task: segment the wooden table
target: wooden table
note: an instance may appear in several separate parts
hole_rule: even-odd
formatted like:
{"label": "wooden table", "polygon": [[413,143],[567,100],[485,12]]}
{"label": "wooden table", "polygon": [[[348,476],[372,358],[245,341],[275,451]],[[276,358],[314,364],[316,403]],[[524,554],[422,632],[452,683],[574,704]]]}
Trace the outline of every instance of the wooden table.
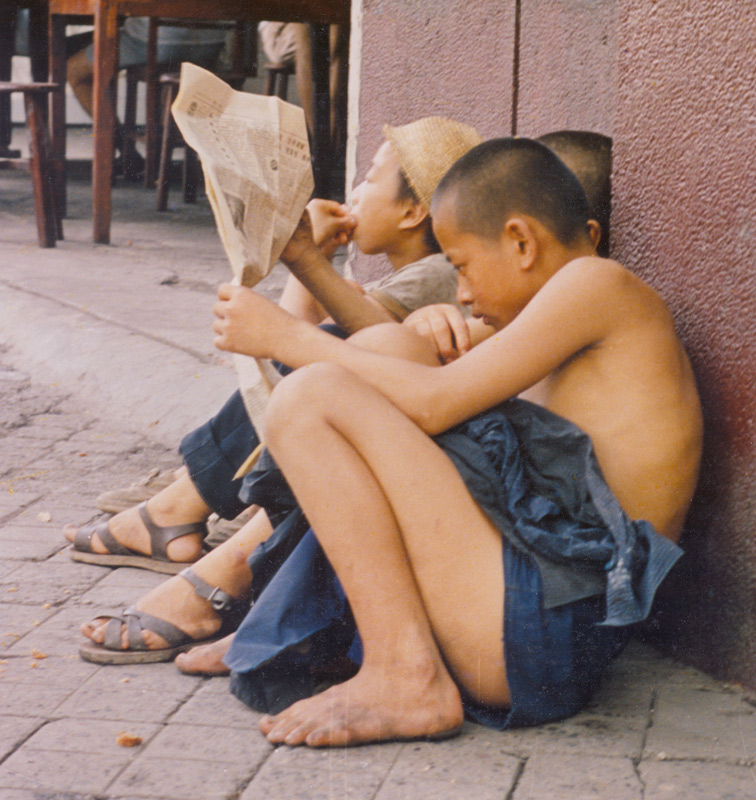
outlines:
{"label": "wooden table", "polygon": [[[50,81],[65,83],[65,27],[70,16],[90,15],[94,20],[94,73],[93,238],[96,243],[110,243],[112,171],[115,122],[114,90],[118,69],[118,42],[119,16],[137,16],[194,20],[271,20],[313,23],[313,64],[316,117],[313,156],[316,184],[328,162],[328,154],[322,150],[327,137],[318,137],[318,131],[328,130],[329,125],[327,25],[331,23],[349,23],[350,0],[50,0]],[[59,196],[65,197],[65,99],[63,91],[53,97],[51,119],[52,156]]]}

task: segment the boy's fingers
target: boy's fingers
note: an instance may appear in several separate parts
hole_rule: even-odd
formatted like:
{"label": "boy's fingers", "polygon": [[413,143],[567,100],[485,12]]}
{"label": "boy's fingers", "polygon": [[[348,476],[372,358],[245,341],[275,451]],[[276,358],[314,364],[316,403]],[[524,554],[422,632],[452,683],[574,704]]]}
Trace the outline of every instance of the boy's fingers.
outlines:
{"label": "boy's fingers", "polygon": [[464,317],[461,314],[453,316],[449,321],[459,356],[471,349],[471,342],[469,330]]}
{"label": "boy's fingers", "polygon": [[218,291],[218,296],[219,300],[230,300],[236,287],[229,283],[224,283],[219,286]]}
{"label": "boy's fingers", "polygon": [[452,359],[456,354],[456,344],[451,329],[447,323],[446,318],[442,317],[433,317],[430,321],[431,332],[437,349],[439,354],[444,361]]}

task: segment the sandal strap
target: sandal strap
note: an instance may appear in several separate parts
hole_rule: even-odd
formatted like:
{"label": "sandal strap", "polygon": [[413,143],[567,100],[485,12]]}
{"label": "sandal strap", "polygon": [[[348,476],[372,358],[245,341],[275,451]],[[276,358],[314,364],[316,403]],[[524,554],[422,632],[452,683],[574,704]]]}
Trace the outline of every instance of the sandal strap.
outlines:
{"label": "sandal strap", "polygon": [[214,587],[208,583],[194,572],[189,566],[177,574],[190,583],[193,587],[196,594],[201,597],[209,601],[213,609],[218,613],[222,614],[234,611],[239,601],[223,590],[219,587]]}
{"label": "sandal strap", "polygon": [[[121,616],[115,615],[110,618],[105,630],[104,647],[111,650],[122,650],[126,649],[143,651],[148,649],[143,637],[143,631],[148,630],[162,637],[170,647],[177,647],[190,639],[187,633],[176,626],[164,620],[136,609],[133,605],[124,610]],[[122,627],[125,623],[127,630],[127,648],[122,648]]]}
{"label": "sandal strap", "polygon": [[208,531],[204,522],[196,522],[172,526],[160,526],[155,523],[147,510],[146,501],[138,505],[138,512],[150,536],[151,548],[151,556],[156,559],[168,561],[167,546],[171,541],[185,535],[199,533],[204,537]]}
{"label": "sandal strap", "polygon": [[107,554],[120,555],[130,555],[132,551],[117,541],[109,530],[108,524],[108,520],[102,520],[101,522],[79,528],[76,532],[73,542],[74,549],[83,552],[93,553],[92,544],[92,538],[96,533],[107,550]]}

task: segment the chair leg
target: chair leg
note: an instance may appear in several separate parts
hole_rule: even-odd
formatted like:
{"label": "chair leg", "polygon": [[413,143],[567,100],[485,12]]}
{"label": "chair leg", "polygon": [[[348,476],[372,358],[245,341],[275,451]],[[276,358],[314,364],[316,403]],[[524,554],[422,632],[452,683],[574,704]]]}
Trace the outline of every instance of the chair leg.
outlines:
{"label": "chair leg", "polygon": [[135,162],[136,146],[136,126],[138,82],[136,73],[131,69],[126,69],[126,83],[125,106],[123,128],[123,140],[121,144],[122,161],[124,176],[130,179],[135,178],[136,168]]}
{"label": "chair leg", "polygon": [[159,100],[159,74],[157,62],[157,41],[158,19],[150,16],[149,22],[147,48],[147,58],[145,68],[145,92],[146,98],[145,121],[145,163],[144,184],[145,188],[154,188],[158,171],[161,138]]}
{"label": "chair leg", "polygon": [[174,86],[166,85],[163,90],[163,113],[162,136],[160,155],[159,171],[157,182],[156,207],[158,211],[166,211],[167,203],[170,185],[173,145],[172,132],[171,106],[175,96]]}
{"label": "chair leg", "polygon": [[264,94],[267,96],[273,96],[275,87],[275,74],[272,69],[267,71],[265,90]]}
{"label": "chair leg", "polygon": [[[11,66],[14,47],[16,17],[17,11],[12,4],[2,4],[0,11],[0,81],[10,81],[12,71]],[[17,150],[10,150],[12,133],[11,116],[11,101],[10,94],[3,94],[0,98],[0,158],[19,158],[22,154]]]}
{"label": "chair leg", "polygon": [[287,100],[288,90],[288,75],[285,71],[278,74],[278,83],[277,88],[275,92],[276,96],[283,100]]}
{"label": "chair leg", "polygon": [[44,96],[36,93],[24,92],[25,110],[30,143],[30,165],[33,184],[39,246],[48,248],[55,246],[59,231],[62,239],[62,226],[59,222],[59,215],[55,198],[53,178],[50,166],[46,136],[44,105]]}
{"label": "chair leg", "polygon": [[185,145],[185,152],[183,178],[183,198],[185,203],[195,203],[196,201],[199,182],[201,178],[201,170],[197,152],[188,145]]}

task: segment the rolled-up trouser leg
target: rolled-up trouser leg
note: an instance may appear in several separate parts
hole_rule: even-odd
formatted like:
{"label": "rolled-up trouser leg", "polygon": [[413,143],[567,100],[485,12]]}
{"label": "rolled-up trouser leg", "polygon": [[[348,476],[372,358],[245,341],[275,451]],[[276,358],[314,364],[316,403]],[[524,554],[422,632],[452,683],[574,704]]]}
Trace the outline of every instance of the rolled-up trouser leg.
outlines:
{"label": "rolled-up trouser leg", "polygon": [[236,391],[229,399],[217,415],[185,437],[181,443],[179,450],[193,482],[204,502],[218,515],[227,519],[233,519],[247,507],[239,500],[238,494],[242,481],[232,479],[235,473],[258,444],[258,437],[246,411],[240,392]]}
{"label": "rolled-up trouser leg", "polygon": [[[233,476],[259,443],[259,438],[247,414],[241,395],[238,390],[229,399],[217,415],[185,437],[180,446],[179,450],[193,482],[204,502],[217,514],[226,519],[233,519],[249,505],[239,499],[238,494],[242,485],[242,479],[233,480]],[[322,324],[321,328],[327,332],[342,339],[349,335],[335,324]],[[292,371],[289,367],[276,363],[277,368],[284,376]]]}

